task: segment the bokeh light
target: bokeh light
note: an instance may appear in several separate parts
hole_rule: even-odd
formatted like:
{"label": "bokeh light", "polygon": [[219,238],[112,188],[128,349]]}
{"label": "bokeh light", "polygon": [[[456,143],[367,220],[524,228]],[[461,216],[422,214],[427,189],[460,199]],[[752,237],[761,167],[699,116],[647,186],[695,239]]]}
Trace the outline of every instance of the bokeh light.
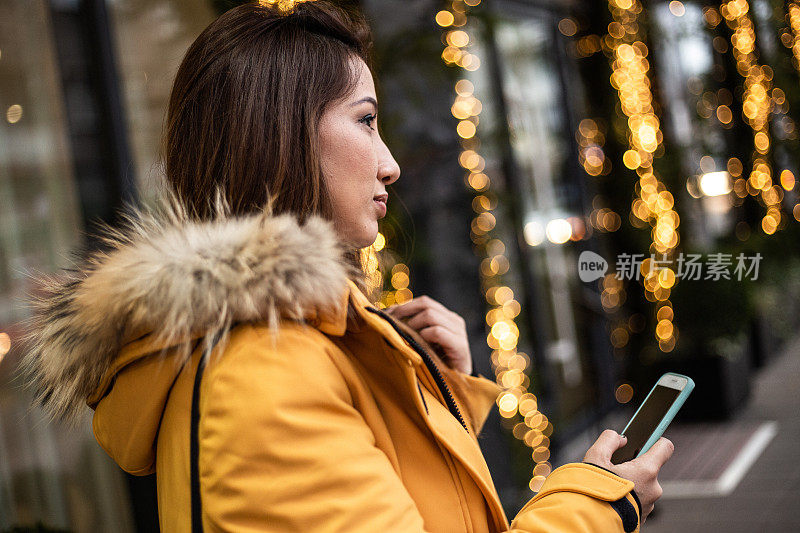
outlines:
{"label": "bokeh light", "polygon": [[[652,243],[649,252],[665,257],[668,261],[672,259],[680,239],[677,229],[681,220],[674,210],[674,198],[653,168],[653,161],[663,141],[660,121],[655,112],[650,76],[649,50],[643,39],[639,16],[643,10],[640,0],[609,0],[609,8],[613,21],[609,26],[608,45],[612,62],[611,84],[617,91],[621,110],[627,119],[628,150],[623,154],[623,164],[639,176],[635,188],[637,196],[631,204],[631,223],[638,227],[650,226]],[[647,300],[655,303],[656,311],[667,305],[669,296],[676,279],[673,270],[668,266],[664,266],[668,273],[661,274],[661,268],[643,272],[645,296]],[[671,327],[662,326],[656,333],[656,339],[662,349],[666,346],[664,340],[674,340],[673,334],[677,329],[670,323]],[[601,298],[605,309],[613,309],[618,305],[612,292]],[[686,7],[680,2],[672,2],[669,7],[673,15],[683,16]],[[621,336],[617,334],[615,339],[620,342]],[[667,330],[671,334],[665,337]]]}
{"label": "bokeh light", "polygon": [[[486,171],[486,162],[479,152],[479,117],[483,107],[473,82],[466,78],[456,81],[451,113],[457,121],[456,130],[463,148],[458,160],[461,167],[466,170],[465,183],[474,194],[472,206],[475,215],[471,223],[470,238],[482,257],[479,269],[486,302],[489,308],[485,316],[487,330],[486,344],[491,350],[491,361],[497,383],[504,389],[496,400],[501,417],[506,421],[523,420],[512,425],[514,436],[533,449],[532,454],[535,464],[529,486],[537,491],[551,470],[549,463],[549,437],[553,427],[545,415],[539,412],[536,397],[528,391],[530,380],[528,375],[531,364],[530,356],[516,350],[520,332],[514,320],[521,313],[521,305],[515,298],[513,289],[503,282],[511,267],[505,244],[494,232],[499,222],[493,212],[497,205],[496,197],[492,192],[492,178]],[[450,11],[441,11],[436,14],[436,23],[443,28],[445,45],[441,57],[447,65],[463,69],[467,74],[480,68],[480,58],[468,49],[474,42],[468,31],[468,8],[479,4],[481,0],[454,0]],[[527,222],[523,235],[530,246],[539,246],[546,238],[555,243],[563,243],[586,231],[583,221],[555,219],[544,225],[536,221]],[[587,168],[598,174],[609,168],[596,134],[593,142],[587,142],[583,154]],[[392,297],[399,299],[408,283],[408,276],[392,272],[392,284],[397,290]],[[576,22],[565,18],[558,26],[564,35],[577,32]],[[449,29],[455,26],[463,29]]]}

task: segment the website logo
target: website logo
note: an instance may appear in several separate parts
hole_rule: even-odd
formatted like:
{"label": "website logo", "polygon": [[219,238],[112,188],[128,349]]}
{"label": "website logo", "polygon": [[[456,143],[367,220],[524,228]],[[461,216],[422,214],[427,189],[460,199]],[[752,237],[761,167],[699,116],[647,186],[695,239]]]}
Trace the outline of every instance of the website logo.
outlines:
{"label": "website logo", "polygon": [[591,251],[584,251],[579,255],[578,266],[578,271],[581,281],[586,282],[591,282],[604,277],[604,276],[608,269],[608,263],[603,257]]}
{"label": "website logo", "polygon": [[[722,253],[701,254],[681,253],[671,260],[664,256],[622,253],[616,257],[615,278],[619,280],[639,280],[647,275],[658,274],[665,269],[671,269],[675,279],[692,281],[703,280],[717,281],[722,280],[758,280],[762,256],[759,252],[753,255]],[[607,261],[601,256],[591,251],[585,251],[580,254],[578,261],[578,271],[581,281],[588,283],[604,277],[609,267]]]}

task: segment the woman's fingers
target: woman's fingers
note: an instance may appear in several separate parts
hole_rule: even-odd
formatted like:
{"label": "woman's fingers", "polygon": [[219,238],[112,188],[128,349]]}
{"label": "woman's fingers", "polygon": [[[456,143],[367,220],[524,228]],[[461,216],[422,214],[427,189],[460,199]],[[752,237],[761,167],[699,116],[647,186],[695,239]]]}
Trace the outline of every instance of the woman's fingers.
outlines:
{"label": "woman's fingers", "polygon": [[626,438],[611,430],[605,430],[587,452],[583,462],[593,463],[608,469],[620,476],[634,482],[635,490],[642,506],[642,512],[641,523],[643,523],[654,507],[655,501],[659,499],[663,492],[657,478],[661,468],[671,456],[674,450],[673,444],[667,439],[662,437],[645,453],[633,460],[616,465],[611,464],[610,460],[613,453],[626,443]]}
{"label": "woman's fingers", "polygon": [[417,331],[420,331],[427,327],[434,326],[442,326],[454,332],[459,332],[461,325],[453,313],[445,313],[433,308],[428,308],[412,316],[407,322],[408,325]]}
{"label": "woman's fingers", "polygon": [[639,458],[640,462],[650,463],[652,467],[654,467],[657,473],[661,468],[671,457],[674,451],[674,446],[671,441],[663,437],[661,437],[652,447]]}
{"label": "woman's fingers", "polygon": [[404,320],[408,326],[419,333],[424,340],[431,344],[449,367],[457,369],[467,374],[472,373],[472,363],[465,321],[456,313],[451,311],[438,302],[424,295],[403,304],[390,307],[385,310],[394,318]]}
{"label": "woman's fingers", "polygon": [[391,306],[386,309],[394,318],[405,318],[416,314],[429,308],[440,308],[440,310],[447,310],[442,304],[425,295],[413,299],[408,302]]}
{"label": "woman's fingers", "polygon": [[587,452],[584,461],[597,464],[603,466],[610,464],[611,457],[615,451],[623,446],[627,441],[626,437],[620,435],[612,430],[608,429],[603,431],[597,440]]}
{"label": "woman's fingers", "polygon": [[421,332],[425,328],[433,326],[441,326],[446,328],[456,335],[466,340],[467,332],[466,324],[463,318],[428,296],[421,296],[403,304],[389,307],[385,310],[395,318],[405,320],[407,325],[415,331]]}
{"label": "woman's fingers", "polygon": [[430,308],[426,308],[413,315],[405,315],[406,323],[411,327],[417,331],[421,330],[424,327],[441,323],[441,319],[434,316],[434,310]]}
{"label": "woman's fingers", "polygon": [[434,343],[443,346],[455,346],[463,340],[455,334],[444,327],[439,325],[435,325],[431,326],[425,327],[419,331],[420,335],[429,343]]}

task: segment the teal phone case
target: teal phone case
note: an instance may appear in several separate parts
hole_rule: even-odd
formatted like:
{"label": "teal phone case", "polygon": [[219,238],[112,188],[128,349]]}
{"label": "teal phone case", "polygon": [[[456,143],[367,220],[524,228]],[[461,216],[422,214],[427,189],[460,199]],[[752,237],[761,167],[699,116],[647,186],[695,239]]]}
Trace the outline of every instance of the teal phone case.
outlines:
{"label": "teal phone case", "polygon": [[663,434],[692,391],[695,385],[693,380],[687,376],[675,373],[669,372],[661,376],[623,430],[621,434],[624,435],[631,423],[636,417],[651,395],[662,378],[667,375],[680,377],[686,379],[687,383],[668,411],[662,419],[652,434],[636,457],[639,457],[652,447]]}

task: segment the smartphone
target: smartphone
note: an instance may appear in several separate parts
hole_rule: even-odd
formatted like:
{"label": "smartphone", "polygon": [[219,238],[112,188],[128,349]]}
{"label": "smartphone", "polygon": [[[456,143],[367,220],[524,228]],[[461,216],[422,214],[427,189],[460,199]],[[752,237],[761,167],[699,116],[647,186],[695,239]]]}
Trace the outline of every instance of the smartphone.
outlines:
{"label": "smartphone", "polygon": [[694,383],[692,379],[686,376],[674,373],[664,373],[657,382],[621,433],[628,438],[626,444],[612,455],[611,464],[619,464],[633,459],[645,453],[663,434],[669,424],[694,388]]}

